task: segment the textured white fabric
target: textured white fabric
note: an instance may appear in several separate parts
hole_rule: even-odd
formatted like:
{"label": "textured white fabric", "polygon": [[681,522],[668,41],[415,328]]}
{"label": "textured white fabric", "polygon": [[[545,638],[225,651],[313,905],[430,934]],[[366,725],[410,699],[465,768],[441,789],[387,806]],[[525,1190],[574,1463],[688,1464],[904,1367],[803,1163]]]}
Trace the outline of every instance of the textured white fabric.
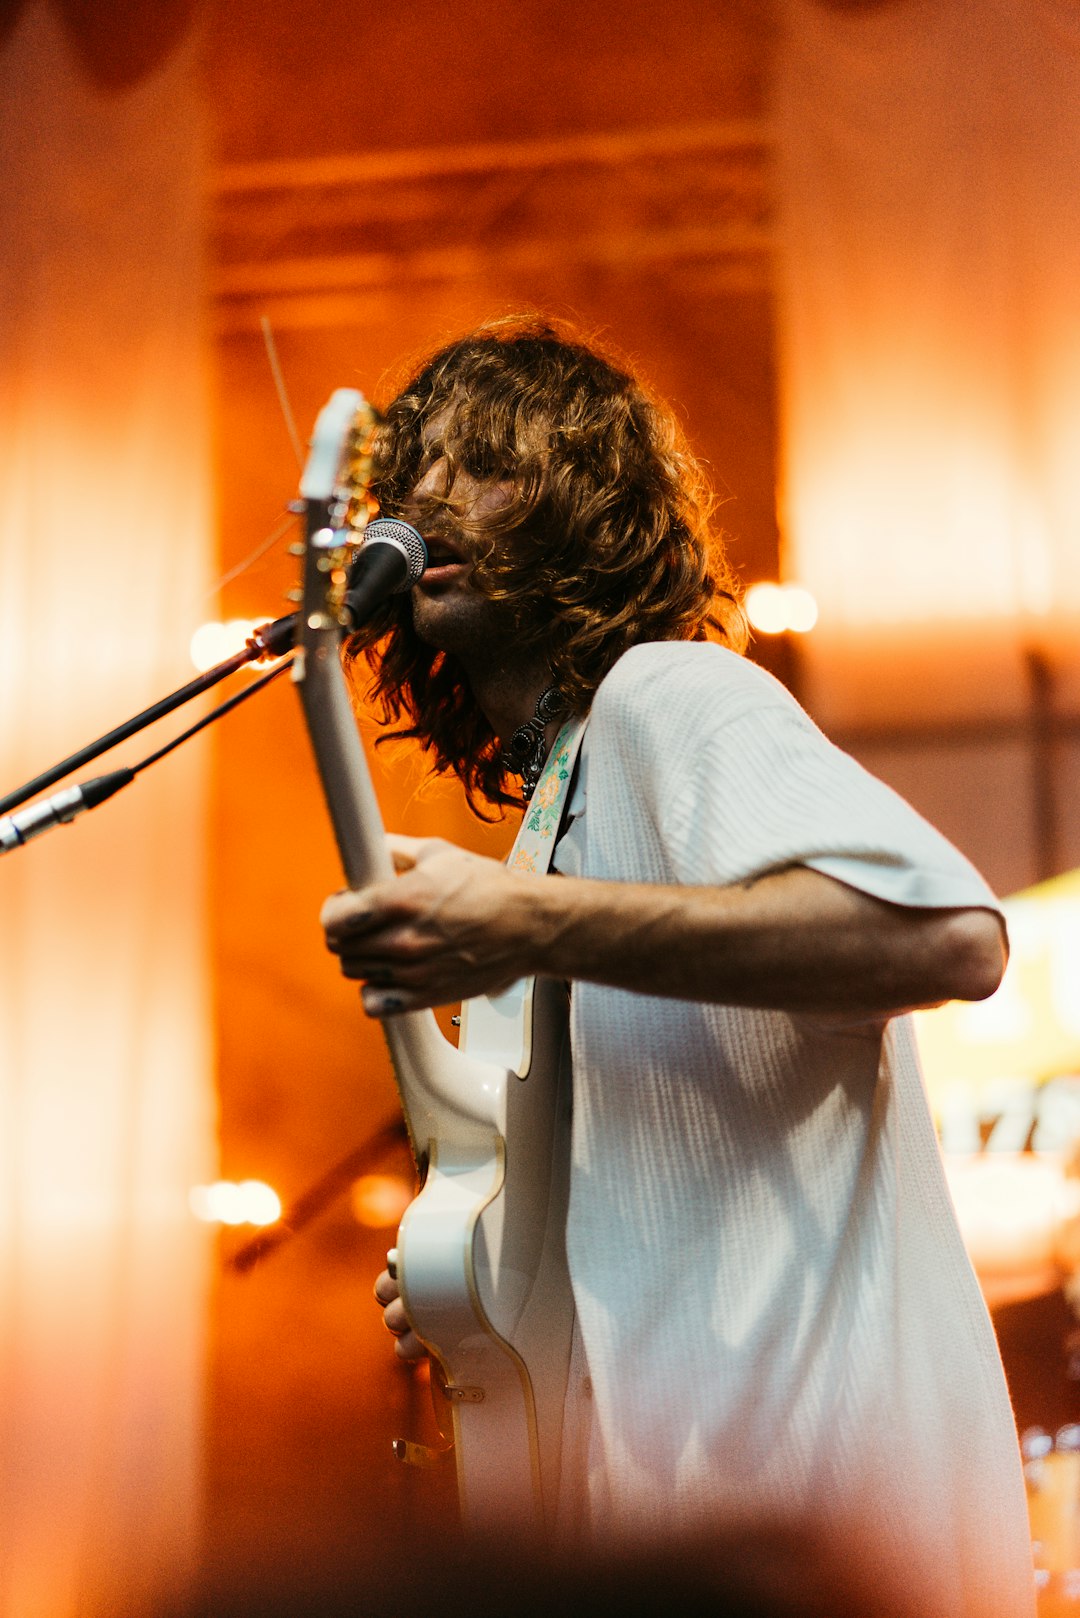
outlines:
{"label": "textured white fabric", "polygon": [[[636,995],[581,982],[573,987],[574,1153],[568,1248],[592,1398],[578,1397],[570,1420],[590,1423],[594,1530],[637,1535],[693,1529],[730,1511],[812,1511],[819,1521],[859,1525],[885,1553],[932,1572],[938,1613],[1020,1618],[1033,1604],[1030,1549],[1014,1425],[992,1329],[951,1212],[908,1020],[838,1029],[804,1017]],[[596,695],[571,823],[555,857],[558,870],[594,878],[672,883],[728,883],[790,863],[807,864],[902,905],[997,907],[976,871],[901,799],[829,744],[783,689],[761,670],[717,646],[641,646],[623,657]]]}

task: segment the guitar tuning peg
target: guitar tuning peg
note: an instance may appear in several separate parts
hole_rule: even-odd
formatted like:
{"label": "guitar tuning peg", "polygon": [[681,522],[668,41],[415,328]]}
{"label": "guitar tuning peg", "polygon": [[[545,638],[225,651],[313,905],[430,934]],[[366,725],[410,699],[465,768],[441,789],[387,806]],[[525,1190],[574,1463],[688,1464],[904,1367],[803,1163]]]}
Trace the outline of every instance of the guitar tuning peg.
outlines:
{"label": "guitar tuning peg", "polygon": [[305,553],[305,547],[303,543],[299,542],[293,542],[287,548],[287,554],[297,558],[302,557]]}
{"label": "guitar tuning peg", "polygon": [[303,591],[298,587],[293,587],[284,592],[285,599],[294,604],[299,604],[303,598]]}
{"label": "guitar tuning peg", "polygon": [[286,509],[293,515],[303,515],[306,509],[306,502],[301,499],[296,499],[289,502]]}

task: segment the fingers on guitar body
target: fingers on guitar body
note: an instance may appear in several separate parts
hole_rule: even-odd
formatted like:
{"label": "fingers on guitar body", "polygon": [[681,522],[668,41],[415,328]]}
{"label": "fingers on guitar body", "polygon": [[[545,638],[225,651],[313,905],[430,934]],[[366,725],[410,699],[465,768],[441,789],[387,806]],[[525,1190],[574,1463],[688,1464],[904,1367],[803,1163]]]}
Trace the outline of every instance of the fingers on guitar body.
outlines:
{"label": "fingers on guitar body", "polygon": [[395,1339],[395,1355],[405,1363],[415,1363],[426,1357],[426,1349],[411,1329],[400,1294],[398,1284],[388,1271],[382,1271],[376,1280],[374,1290],[376,1300],[382,1308],[384,1325]]}

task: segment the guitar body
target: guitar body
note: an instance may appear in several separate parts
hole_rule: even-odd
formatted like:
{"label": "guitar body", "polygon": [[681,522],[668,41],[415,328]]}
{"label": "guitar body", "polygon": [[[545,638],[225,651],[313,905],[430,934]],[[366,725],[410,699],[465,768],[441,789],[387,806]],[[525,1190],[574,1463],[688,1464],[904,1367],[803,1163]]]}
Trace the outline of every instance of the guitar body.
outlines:
{"label": "guitar body", "polygon": [[434,1397],[446,1400],[451,1415],[463,1519],[471,1529],[504,1525],[534,1532],[553,1527],[559,1488],[563,1411],[568,1376],[574,1311],[565,1254],[571,1100],[571,1077],[565,989],[554,981],[540,980],[531,993],[532,1059],[524,1076],[504,1068],[499,1124],[488,1153],[457,1147],[451,1135],[430,1142],[424,1187],[403,1218],[398,1240],[398,1277],[412,1326],[438,1360],[444,1379]]}
{"label": "guitar body", "polygon": [[[541,1537],[553,1526],[557,1504],[563,1416],[574,1316],[565,1250],[570,1128],[570,1061],[565,989],[555,982],[525,980],[497,999],[474,1001],[464,1010],[461,1047],[447,1042],[429,1011],[388,1018],[383,1027],[423,1188],[401,1223],[397,1251],[398,1278],[409,1319],[437,1364],[451,1421],[463,1520],[470,1531],[507,1530]],[[366,407],[357,393],[339,389],[319,416],[302,484],[307,528],[299,647],[294,672],[347,881],[354,890],[393,875],[385,835],[340,663],[341,615],[337,597],[358,533],[347,528],[347,513],[356,506],[356,421]]]}

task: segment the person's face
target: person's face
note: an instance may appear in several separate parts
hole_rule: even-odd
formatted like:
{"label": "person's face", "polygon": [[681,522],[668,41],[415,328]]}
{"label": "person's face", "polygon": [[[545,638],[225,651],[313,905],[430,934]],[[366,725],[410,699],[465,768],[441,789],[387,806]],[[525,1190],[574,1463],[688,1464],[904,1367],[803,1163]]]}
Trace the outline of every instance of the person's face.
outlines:
{"label": "person's face", "polygon": [[[448,466],[439,441],[446,417],[444,412],[429,423],[424,431],[425,453],[420,475],[402,506],[402,516],[420,531],[428,547],[429,565],[412,591],[413,621],[419,637],[431,645],[469,659],[503,649],[512,642],[512,624],[508,608],[482,595],[472,583],[476,540],[463,526],[488,516],[507,503],[513,490],[509,482],[483,483],[459,468],[451,490],[447,490]],[[441,503],[450,495],[452,509]]]}

